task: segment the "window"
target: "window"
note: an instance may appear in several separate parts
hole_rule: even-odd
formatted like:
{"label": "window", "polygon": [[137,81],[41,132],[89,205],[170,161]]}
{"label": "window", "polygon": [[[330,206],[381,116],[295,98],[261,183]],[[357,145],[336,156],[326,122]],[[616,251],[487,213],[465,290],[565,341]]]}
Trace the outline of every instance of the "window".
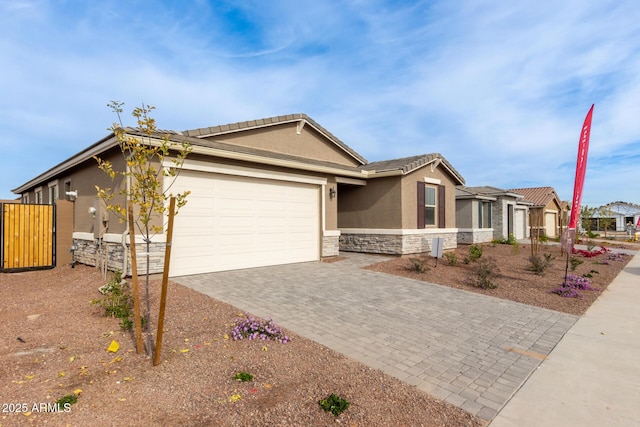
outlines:
{"label": "window", "polygon": [[43,203],[42,188],[43,187],[39,187],[34,190],[35,199],[34,197],[34,203],[37,204],[41,204]]}
{"label": "window", "polygon": [[48,184],[49,190],[48,197],[49,195],[48,203],[51,204],[55,204],[55,202],[58,198],[59,195],[58,190],[58,182],[57,180]]}
{"label": "window", "polygon": [[445,228],[445,185],[433,184],[418,181],[418,186],[417,205],[418,209],[417,216],[417,228],[421,228],[437,226],[439,228]]}
{"label": "window", "polygon": [[435,226],[436,222],[436,188],[432,186],[425,185],[425,201],[424,205],[425,217],[425,226]]}
{"label": "window", "polygon": [[478,220],[479,228],[491,228],[491,202],[483,201],[479,201],[478,204],[479,209],[478,210]]}
{"label": "window", "polygon": [[24,204],[28,204],[29,202],[29,195],[28,193],[24,193],[22,197],[22,203]]}
{"label": "window", "polygon": [[50,187],[49,188],[49,204],[54,204],[58,197],[58,192],[57,185],[55,185]]}

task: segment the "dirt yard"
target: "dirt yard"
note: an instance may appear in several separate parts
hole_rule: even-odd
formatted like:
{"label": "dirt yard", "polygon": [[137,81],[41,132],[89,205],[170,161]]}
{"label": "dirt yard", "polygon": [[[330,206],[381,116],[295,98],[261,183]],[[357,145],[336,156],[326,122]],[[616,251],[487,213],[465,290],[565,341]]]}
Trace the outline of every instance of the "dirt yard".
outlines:
{"label": "dirt yard", "polygon": [[[0,427],[13,426],[289,426],[481,426],[483,421],[395,379],[313,342],[291,333],[292,341],[285,344],[268,341],[234,341],[230,338],[235,319],[243,315],[238,309],[173,283],[169,285],[161,364],[155,368],[146,356],[136,354],[133,334],[120,331],[118,319],[104,317],[99,308],[89,303],[100,296],[96,288],[106,283],[94,267],[78,266],[74,269],[66,266],[47,271],[0,274],[0,401],[2,408]],[[347,399],[351,406],[337,418],[321,409],[318,402],[332,393]],[[70,406],[68,412],[47,412],[57,400],[76,392],[78,402]],[[242,383],[232,378],[241,371],[253,374],[253,381]],[[113,339],[121,346],[115,354],[106,351]],[[157,313],[159,292],[153,292],[153,313]]]}
{"label": "dirt yard", "polygon": [[[577,315],[583,314],[631,259],[629,255],[618,257],[607,254],[587,258],[577,254],[572,257],[583,262],[573,270],[569,267],[568,274],[581,276],[591,274],[591,285],[599,290],[581,291],[583,298],[564,298],[549,292],[559,287],[565,280],[566,255],[562,255],[558,245],[542,245],[539,254],[543,259],[545,254],[549,254],[552,258],[550,265],[546,268],[543,275],[537,275],[531,269],[531,245],[514,246],[503,244],[485,244],[480,246],[483,251],[480,260],[490,258],[494,260],[497,267],[496,289],[484,289],[474,286],[473,282],[477,277],[478,262],[463,263],[464,258],[469,256],[470,246],[459,246],[454,252],[457,259],[456,265],[451,265],[445,258],[438,260],[437,266],[434,258],[425,258],[428,269],[425,273],[417,273],[409,269],[411,256],[395,258],[390,261],[378,263],[367,268],[373,270],[402,276],[519,302],[526,304]],[[627,244],[626,248],[638,250],[640,246]],[[599,249],[600,245],[593,248]]]}
{"label": "dirt yard", "polygon": [[[46,271],[0,274],[0,392],[2,407],[0,427],[19,425],[78,426],[171,425],[270,426],[275,425],[336,426],[483,426],[484,422],[380,372],[369,368],[316,343],[290,333],[292,341],[286,344],[269,341],[234,341],[230,338],[234,320],[243,314],[238,309],[170,282],[161,364],[154,368],[148,356],[136,354],[132,333],[120,331],[118,319],[105,317],[99,308],[89,303],[100,296],[96,288],[106,283],[94,267],[78,266],[74,269],[65,266]],[[476,264],[463,264],[468,247],[457,249],[458,265],[450,266],[443,258],[435,268],[434,259],[428,259],[429,271],[420,275],[407,270],[408,258],[399,258],[374,265],[373,269],[576,314],[583,313],[601,291],[584,291],[584,300],[562,298],[547,291],[561,283],[564,276],[564,263],[556,247],[548,247],[557,256],[543,277],[528,271],[528,247],[522,246],[517,252],[509,245],[484,246],[482,257],[494,257],[501,273],[497,289],[482,290],[468,284]],[[576,270],[576,274],[592,273],[594,285],[603,290],[631,257],[603,264],[604,258],[588,258]],[[337,418],[320,408],[318,402],[333,392],[350,401],[350,407]],[[66,411],[52,412],[52,404],[62,397],[76,394],[78,400]],[[152,313],[158,313],[159,282],[152,282]],[[240,371],[253,374],[253,381],[243,383],[232,379]],[[114,339],[121,346],[115,354],[106,350]]]}

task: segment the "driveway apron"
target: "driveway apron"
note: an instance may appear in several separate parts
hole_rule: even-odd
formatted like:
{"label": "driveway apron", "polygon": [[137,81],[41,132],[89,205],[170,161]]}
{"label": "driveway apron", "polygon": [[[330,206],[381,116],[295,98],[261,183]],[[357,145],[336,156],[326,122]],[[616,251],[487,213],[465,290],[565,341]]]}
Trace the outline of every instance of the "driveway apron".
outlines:
{"label": "driveway apron", "polygon": [[351,253],[342,254],[346,259],[332,263],[314,262],[176,277],[174,281],[260,317],[271,316],[280,326],[384,372],[486,420],[491,420],[533,372],[577,320],[576,316],[464,291],[363,269],[367,265],[389,259],[381,256]]}

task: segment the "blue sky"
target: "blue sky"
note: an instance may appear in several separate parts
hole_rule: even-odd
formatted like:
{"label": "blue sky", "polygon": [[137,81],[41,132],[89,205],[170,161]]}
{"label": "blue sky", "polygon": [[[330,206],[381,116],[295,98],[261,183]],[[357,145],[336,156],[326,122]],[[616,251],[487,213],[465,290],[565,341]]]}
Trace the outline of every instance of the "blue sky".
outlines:
{"label": "blue sky", "polygon": [[306,2],[283,0],[238,2],[135,0],[124,1],[0,0],[0,199],[15,197],[10,191],[107,135],[114,116],[105,105],[111,100],[124,101],[126,113],[142,102],[157,106],[154,115],[161,128],[182,130],[294,113],[306,113],[370,161],[441,152],[472,186],[489,185],[505,188],[552,185],[562,199],[571,200],[580,128],[589,107],[595,103],[583,205],[597,206],[614,201],[640,202],[640,76],[640,2],[630,0],[504,1],[500,0],[386,1],[367,0]]}

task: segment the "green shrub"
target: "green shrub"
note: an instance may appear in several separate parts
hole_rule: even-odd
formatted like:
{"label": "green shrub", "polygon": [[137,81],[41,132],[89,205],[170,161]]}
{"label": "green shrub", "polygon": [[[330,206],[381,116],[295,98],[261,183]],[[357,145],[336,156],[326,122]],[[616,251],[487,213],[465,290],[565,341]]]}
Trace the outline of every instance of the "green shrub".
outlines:
{"label": "green shrub", "polygon": [[494,289],[498,286],[495,281],[500,275],[499,269],[496,262],[493,258],[489,257],[478,261],[476,269],[476,278],[473,282],[473,286],[479,287],[483,289]]}
{"label": "green shrub", "polygon": [[244,382],[252,381],[254,377],[252,374],[248,373],[243,371],[236,374],[233,378],[234,380]]}
{"label": "green shrub", "polygon": [[71,405],[77,403],[78,397],[76,394],[69,394],[57,400],[56,403],[57,404],[59,408],[61,408],[65,406],[65,404]]}
{"label": "green shrub", "polygon": [[555,258],[552,254],[548,253],[541,257],[538,255],[532,256],[528,259],[531,263],[530,269],[537,275],[544,275],[545,271],[547,268]]}
{"label": "green shrub", "polygon": [[133,299],[129,289],[129,284],[123,280],[120,271],[115,271],[112,278],[106,285],[98,288],[103,297],[99,299],[95,299],[90,302],[94,305],[99,305],[104,311],[105,316],[120,318],[120,325],[121,329],[128,331],[132,329],[133,325],[132,317]]}
{"label": "green shrub", "polygon": [[515,234],[509,234],[508,238],[496,239],[493,240],[492,243],[499,244],[517,245],[517,240],[514,235]]}
{"label": "green shrub", "polygon": [[322,409],[328,412],[332,412],[336,417],[349,408],[350,403],[346,400],[332,393],[331,395],[326,398],[319,401],[319,404]]}
{"label": "green shrub", "polygon": [[483,251],[482,247],[476,244],[474,244],[470,246],[469,251],[469,259],[473,262],[474,262],[481,258]]}
{"label": "green shrub", "polygon": [[571,256],[569,260],[569,262],[571,266],[571,271],[575,271],[576,268],[584,262],[584,261],[574,256]]}
{"label": "green shrub", "polygon": [[410,262],[408,269],[411,271],[419,273],[424,273],[430,270],[430,269],[427,264],[427,261],[425,257],[413,257],[409,259],[409,264]]}
{"label": "green shrub", "polygon": [[455,266],[457,263],[457,254],[454,252],[445,252],[443,255],[444,258],[448,261],[449,265]]}

